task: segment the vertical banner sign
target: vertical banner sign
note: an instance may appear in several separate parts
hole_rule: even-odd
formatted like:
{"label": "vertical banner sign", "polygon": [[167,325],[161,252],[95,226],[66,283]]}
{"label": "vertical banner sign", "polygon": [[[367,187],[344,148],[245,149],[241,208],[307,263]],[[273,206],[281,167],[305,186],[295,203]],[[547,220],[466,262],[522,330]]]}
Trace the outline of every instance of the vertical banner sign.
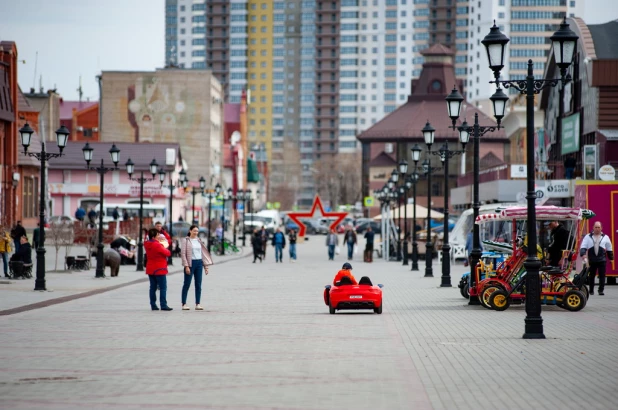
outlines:
{"label": "vertical banner sign", "polygon": [[580,135],[580,115],[581,114],[577,113],[570,116],[562,118],[561,145],[561,154],[564,155],[570,153],[578,152],[580,147],[579,145]]}
{"label": "vertical banner sign", "polygon": [[597,145],[585,145],[583,151],[583,164],[584,168],[583,173],[583,180],[595,180],[597,175]]}

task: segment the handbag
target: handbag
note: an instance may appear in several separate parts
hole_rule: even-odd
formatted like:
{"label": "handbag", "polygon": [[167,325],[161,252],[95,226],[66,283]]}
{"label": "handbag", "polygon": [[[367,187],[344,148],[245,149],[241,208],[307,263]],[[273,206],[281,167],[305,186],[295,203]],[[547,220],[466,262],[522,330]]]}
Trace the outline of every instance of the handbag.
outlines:
{"label": "handbag", "polygon": [[335,249],[335,254],[338,255],[340,254],[340,250],[339,246],[336,246]]}

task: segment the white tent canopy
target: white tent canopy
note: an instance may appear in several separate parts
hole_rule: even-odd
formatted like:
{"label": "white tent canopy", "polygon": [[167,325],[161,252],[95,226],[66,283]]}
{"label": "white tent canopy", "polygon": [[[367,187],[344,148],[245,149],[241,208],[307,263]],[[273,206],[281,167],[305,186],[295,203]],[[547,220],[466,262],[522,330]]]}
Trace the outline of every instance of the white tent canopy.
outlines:
{"label": "white tent canopy", "polygon": [[[407,219],[413,219],[414,211],[414,204],[408,204],[399,207],[399,209],[391,210],[388,216],[390,218],[394,218],[401,214],[401,219],[404,219],[406,211],[407,213]],[[426,219],[428,216],[428,209],[420,205],[416,205],[416,219]],[[434,210],[431,210],[431,219],[444,219],[444,214]],[[381,214],[373,218],[374,220],[378,220],[382,219]]]}

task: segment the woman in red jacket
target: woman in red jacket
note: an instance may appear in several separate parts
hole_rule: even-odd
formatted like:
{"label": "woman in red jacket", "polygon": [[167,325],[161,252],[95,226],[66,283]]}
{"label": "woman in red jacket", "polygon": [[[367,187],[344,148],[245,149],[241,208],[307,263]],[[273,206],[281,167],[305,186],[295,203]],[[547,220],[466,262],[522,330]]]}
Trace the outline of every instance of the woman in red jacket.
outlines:
{"label": "woman in red jacket", "polygon": [[161,310],[166,311],[174,310],[167,305],[166,295],[167,285],[166,276],[168,272],[167,258],[172,254],[161,242],[166,240],[160,236],[160,232],[157,229],[153,228],[148,231],[149,240],[144,243],[144,246],[148,260],[146,267],[146,274],[149,275],[150,283],[150,302],[152,310],[160,310],[156,304],[156,293],[157,285],[160,290],[160,294]]}

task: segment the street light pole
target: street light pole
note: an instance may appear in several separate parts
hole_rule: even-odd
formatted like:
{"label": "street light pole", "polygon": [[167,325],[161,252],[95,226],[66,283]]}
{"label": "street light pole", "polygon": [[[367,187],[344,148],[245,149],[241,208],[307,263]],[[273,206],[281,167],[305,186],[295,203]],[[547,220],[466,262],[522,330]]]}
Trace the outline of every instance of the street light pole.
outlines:
{"label": "street light pole", "polygon": [[135,165],[130,158],[129,158],[125,165],[130,180],[140,184],[140,197],[139,220],[139,232],[138,247],[136,271],[144,271],[144,266],[143,262],[144,258],[143,245],[143,204],[144,202],[143,197],[144,183],[156,180],[156,175],[158,171],[158,164],[155,159],[152,160],[149,166],[152,178],[144,178],[144,171],[140,171],[140,178],[133,178],[134,168]]}
{"label": "street light pole", "polygon": [[410,180],[413,184],[413,201],[414,205],[413,214],[412,239],[413,241],[412,258],[412,262],[411,271],[419,271],[418,262],[418,253],[417,232],[416,228],[417,222],[417,184],[419,177],[417,170],[418,164],[419,159],[420,161],[421,150],[417,143],[411,149],[412,157],[414,164],[414,172],[409,176],[411,176]]}
{"label": "street light pole", "polygon": [[[169,222],[169,232],[170,238],[173,242],[173,235],[172,226],[173,220],[172,216],[173,196],[173,192],[176,187],[180,187],[182,183],[186,180],[186,173],[183,168],[179,173],[179,179],[175,185],[173,180],[172,175],[173,170],[169,170],[167,173],[169,176],[169,210],[168,214]],[[162,187],[165,180],[166,174],[166,170],[162,169],[158,172],[161,185]],[[173,266],[173,261],[171,255],[168,259],[168,265]],[[169,244],[171,251],[172,243]]]}
{"label": "street light pole", "polygon": [[93,148],[90,147],[89,143],[86,143],[82,150],[86,164],[86,169],[92,171],[99,173],[100,179],[99,223],[98,232],[97,261],[95,275],[96,278],[105,278],[103,252],[104,247],[103,240],[103,214],[105,213],[104,202],[104,177],[107,172],[120,169],[117,167],[119,159],[120,150],[113,144],[109,151],[114,167],[105,167],[103,158],[101,158],[101,162],[99,167],[89,167],[93,157]]}
{"label": "street light pole", "polygon": [[207,247],[210,254],[211,250],[211,245],[213,236],[211,230],[212,226],[211,217],[211,206],[213,197],[211,189],[210,191],[209,189],[208,196],[209,201],[208,206],[208,240]]}
{"label": "street light pole", "polygon": [[59,149],[59,153],[47,153],[44,138],[41,138],[41,151],[37,153],[28,152],[28,148],[31,142],[31,138],[35,131],[26,123],[19,131],[24,155],[33,157],[40,161],[40,179],[39,218],[39,231],[38,246],[36,250],[37,258],[37,267],[34,291],[46,291],[45,270],[45,255],[46,251],[44,247],[45,234],[44,230],[45,220],[46,187],[47,187],[45,168],[45,164],[49,159],[61,157],[71,132],[63,125],[56,131],[57,144]]}
{"label": "street light pole", "polygon": [[442,257],[442,268],[441,287],[451,287],[450,266],[450,251],[448,221],[449,212],[448,195],[449,163],[449,159],[455,156],[465,153],[465,147],[468,142],[469,133],[460,134],[460,141],[462,145],[462,150],[450,150],[448,146],[448,142],[445,141],[439,151],[434,151],[431,153],[439,156],[444,166],[444,213]]}
{"label": "street light pole", "polygon": [[[431,178],[432,172],[441,168],[431,168],[431,161],[428,157],[423,163],[424,169],[427,175],[427,190],[428,206],[427,204],[428,212],[427,219],[426,242],[426,258],[425,277],[433,277],[432,261],[433,257],[433,244],[431,240]],[[428,153],[431,153],[431,147],[434,141],[435,135],[435,130],[428,121],[422,130],[421,130],[426,144],[428,148]]]}
{"label": "street light pole", "polygon": [[529,339],[540,339],[545,338],[541,313],[540,288],[539,284],[540,278],[539,272],[541,263],[537,256],[536,211],[535,205],[536,199],[534,157],[534,96],[548,86],[555,87],[559,84],[565,84],[571,80],[571,76],[567,72],[572,62],[578,37],[570,28],[565,17],[559,28],[550,38],[553,44],[554,53],[556,64],[560,69],[561,78],[541,79],[535,79],[533,72],[533,60],[529,60],[526,80],[500,80],[500,72],[504,66],[505,47],[510,40],[500,30],[495,24],[491,27],[490,32],[482,41],[487,51],[490,69],[494,72],[495,81],[490,81],[498,86],[495,94],[489,99],[493,102],[494,113],[499,129],[508,99],[501,90],[501,84],[506,88],[513,87],[526,97],[527,185],[527,235],[528,255],[524,265],[526,269],[526,304],[525,332],[522,338]]}
{"label": "street light pole", "polygon": [[409,190],[412,185],[411,179],[409,177],[405,179],[404,188],[405,191],[404,196],[404,230],[403,253],[403,265],[408,267],[409,263],[408,240],[408,235],[409,235],[407,215],[408,195]]}

